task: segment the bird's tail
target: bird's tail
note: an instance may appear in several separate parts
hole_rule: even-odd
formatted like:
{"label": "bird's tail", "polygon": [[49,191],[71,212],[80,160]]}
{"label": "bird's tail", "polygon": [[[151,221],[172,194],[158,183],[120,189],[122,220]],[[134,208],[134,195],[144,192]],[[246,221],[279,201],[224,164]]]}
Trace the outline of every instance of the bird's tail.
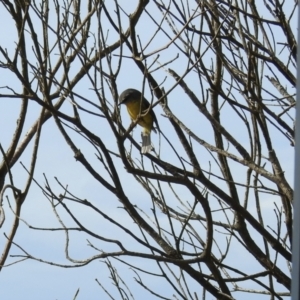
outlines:
{"label": "bird's tail", "polygon": [[145,132],[143,131],[141,135],[142,135],[142,146],[141,153],[144,154],[151,152],[151,151],[153,148],[151,144],[151,139],[150,132]]}

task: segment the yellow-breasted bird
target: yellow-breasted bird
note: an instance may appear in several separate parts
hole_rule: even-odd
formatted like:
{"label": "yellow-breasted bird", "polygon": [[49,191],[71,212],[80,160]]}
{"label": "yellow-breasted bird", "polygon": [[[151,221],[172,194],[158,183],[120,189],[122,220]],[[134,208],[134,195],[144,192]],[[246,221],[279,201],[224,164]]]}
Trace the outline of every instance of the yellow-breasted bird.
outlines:
{"label": "yellow-breasted bird", "polygon": [[137,123],[143,128],[142,137],[142,146],[141,153],[148,153],[152,150],[151,139],[150,135],[152,129],[156,134],[156,130],[153,126],[154,121],[158,129],[159,128],[157,120],[154,112],[151,107],[149,110],[150,104],[138,90],[132,89],[127,89],[120,94],[119,101],[119,105],[125,104],[130,117],[134,121],[138,120]]}

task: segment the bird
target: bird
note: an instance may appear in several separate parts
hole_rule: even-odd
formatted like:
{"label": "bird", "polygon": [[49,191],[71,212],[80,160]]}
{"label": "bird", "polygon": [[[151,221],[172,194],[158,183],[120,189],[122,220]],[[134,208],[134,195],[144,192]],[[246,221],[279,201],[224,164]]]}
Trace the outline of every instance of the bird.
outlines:
{"label": "bird", "polygon": [[144,154],[149,153],[153,148],[151,141],[151,131],[157,132],[153,125],[154,122],[159,130],[159,128],[156,116],[153,110],[150,106],[150,104],[145,98],[138,90],[130,88],[122,92],[119,97],[119,104],[117,105],[125,104],[127,108],[128,113],[132,121],[136,121],[143,129],[142,134],[141,132],[142,138],[142,144],[141,153]]}

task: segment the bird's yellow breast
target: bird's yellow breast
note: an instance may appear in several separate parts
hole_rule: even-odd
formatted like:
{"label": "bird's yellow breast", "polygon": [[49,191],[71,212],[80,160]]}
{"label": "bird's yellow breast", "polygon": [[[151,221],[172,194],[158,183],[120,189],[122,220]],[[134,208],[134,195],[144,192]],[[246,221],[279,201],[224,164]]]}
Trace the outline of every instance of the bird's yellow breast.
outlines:
{"label": "bird's yellow breast", "polygon": [[145,132],[151,132],[151,131],[153,128],[153,117],[150,110],[147,114],[144,113],[148,110],[144,107],[143,106],[141,110],[141,107],[139,99],[138,101],[128,101],[128,103],[126,103],[127,109],[130,116],[133,121],[137,120],[140,114],[141,115],[139,119],[138,124],[143,127]]}

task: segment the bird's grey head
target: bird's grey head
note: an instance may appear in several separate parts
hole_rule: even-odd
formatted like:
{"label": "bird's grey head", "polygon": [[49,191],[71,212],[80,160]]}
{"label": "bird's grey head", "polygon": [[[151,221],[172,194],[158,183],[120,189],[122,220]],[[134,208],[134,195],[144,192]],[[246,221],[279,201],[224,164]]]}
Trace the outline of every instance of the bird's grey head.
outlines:
{"label": "bird's grey head", "polygon": [[119,105],[122,104],[123,104],[131,98],[135,99],[140,98],[141,98],[141,94],[138,90],[134,89],[125,89],[127,90],[123,91],[119,97]]}

